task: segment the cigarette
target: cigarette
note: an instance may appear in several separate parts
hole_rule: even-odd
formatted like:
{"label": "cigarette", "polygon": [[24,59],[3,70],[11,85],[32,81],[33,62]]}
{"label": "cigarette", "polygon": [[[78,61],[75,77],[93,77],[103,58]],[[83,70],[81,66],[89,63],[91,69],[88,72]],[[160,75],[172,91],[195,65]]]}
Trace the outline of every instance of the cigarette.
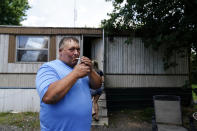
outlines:
{"label": "cigarette", "polygon": [[75,58],[79,60],[81,59],[79,58]]}

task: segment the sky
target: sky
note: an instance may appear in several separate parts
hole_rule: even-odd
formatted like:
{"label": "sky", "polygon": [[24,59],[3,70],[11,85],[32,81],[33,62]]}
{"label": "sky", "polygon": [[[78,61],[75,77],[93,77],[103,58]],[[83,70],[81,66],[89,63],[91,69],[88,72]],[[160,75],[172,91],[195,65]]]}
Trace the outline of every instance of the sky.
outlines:
{"label": "sky", "polygon": [[[27,19],[21,23],[23,26],[27,26],[48,27],[93,27],[95,28],[100,26],[101,20],[108,18],[107,13],[108,13],[112,12],[113,8],[111,2],[107,2],[104,0],[28,0],[31,7],[27,12]],[[75,21],[74,19],[74,15],[76,19]],[[76,11],[73,10],[76,9]]]}

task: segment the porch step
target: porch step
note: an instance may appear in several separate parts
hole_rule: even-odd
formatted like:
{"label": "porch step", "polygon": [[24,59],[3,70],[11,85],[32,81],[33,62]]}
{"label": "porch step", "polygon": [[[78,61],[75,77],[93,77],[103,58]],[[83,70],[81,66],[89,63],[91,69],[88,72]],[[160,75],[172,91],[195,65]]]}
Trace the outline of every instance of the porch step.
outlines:
{"label": "porch step", "polygon": [[95,121],[95,120],[92,121],[92,125],[95,126],[95,125],[98,126],[102,126],[106,125],[107,127],[108,123],[108,118],[104,117],[99,117],[99,121]]}
{"label": "porch step", "polygon": [[99,121],[94,121],[96,120],[92,119],[92,125],[95,126],[102,126],[106,125],[107,127],[108,123],[107,108],[106,100],[106,96],[105,92],[103,92],[98,101],[99,109]]}

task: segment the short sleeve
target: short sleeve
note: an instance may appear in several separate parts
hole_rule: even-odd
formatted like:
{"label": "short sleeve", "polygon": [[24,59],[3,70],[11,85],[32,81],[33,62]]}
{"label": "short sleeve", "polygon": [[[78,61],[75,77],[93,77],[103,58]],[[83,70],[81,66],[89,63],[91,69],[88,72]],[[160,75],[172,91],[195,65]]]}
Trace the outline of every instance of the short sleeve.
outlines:
{"label": "short sleeve", "polygon": [[58,75],[54,69],[47,65],[43,65],[38,71],[36,77],[36,88],[38,93],[40,97],[40,101],[42,101],[42,99],[48,89],[49,85],[54,82],[58,80],[59,80],[59,76]]}

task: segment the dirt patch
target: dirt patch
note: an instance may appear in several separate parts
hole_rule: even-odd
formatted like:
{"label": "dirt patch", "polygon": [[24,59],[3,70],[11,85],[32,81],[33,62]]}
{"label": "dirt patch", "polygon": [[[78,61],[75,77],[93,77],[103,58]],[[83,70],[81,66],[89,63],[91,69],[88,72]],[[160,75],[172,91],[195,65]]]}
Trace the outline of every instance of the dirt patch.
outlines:
{"label": "dirt patch", "polygon": [[128,122],[128,124],[127,124],[129,128],[134,128],[132,127],[137,128],[147,128],[151,127],[151,125],[145,122],[140,123],[132,122]]}
{"label": "dirt patch", "polygon": [[141,121],[140,118],[137,118],[136,115],[139,116],[137,112],[137,115],[136,112],[124,111],[117,111],[113,112],[110,112],[109,115],[109,125],[107,126],[92,126],[92,130],[90,131],[152,131],[152,124],[144,121]]}

